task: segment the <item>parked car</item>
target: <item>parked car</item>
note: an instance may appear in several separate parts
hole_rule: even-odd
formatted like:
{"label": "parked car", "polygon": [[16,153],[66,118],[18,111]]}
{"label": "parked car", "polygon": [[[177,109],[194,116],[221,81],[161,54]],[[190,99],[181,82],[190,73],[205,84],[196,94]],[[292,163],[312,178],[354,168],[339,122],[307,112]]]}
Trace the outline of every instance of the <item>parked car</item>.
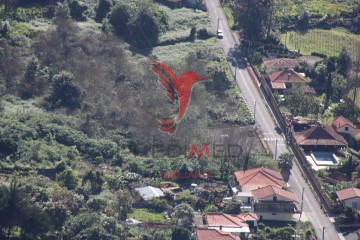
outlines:
{"label": "parked car", "polygon": [[218,39],[219,38],[223,38],[224,34],[223,36],[223,31],[220,29],[218,29],[217,34]]}

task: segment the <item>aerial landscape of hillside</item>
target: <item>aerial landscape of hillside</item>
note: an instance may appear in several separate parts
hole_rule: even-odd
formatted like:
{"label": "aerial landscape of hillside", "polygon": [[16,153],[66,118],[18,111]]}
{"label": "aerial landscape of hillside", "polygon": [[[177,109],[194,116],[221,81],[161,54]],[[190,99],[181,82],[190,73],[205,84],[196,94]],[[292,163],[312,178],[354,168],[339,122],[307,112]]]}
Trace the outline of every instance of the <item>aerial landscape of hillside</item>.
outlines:
{"label": "aerial landscape of hillside", "polygon": [[2,0],[0,4],[0,239],[131,239],[135,240],[276,239],[358,239],[360,224],[360,99],[358,92],[360,84],[360,1],[354,0],[119,0]]}

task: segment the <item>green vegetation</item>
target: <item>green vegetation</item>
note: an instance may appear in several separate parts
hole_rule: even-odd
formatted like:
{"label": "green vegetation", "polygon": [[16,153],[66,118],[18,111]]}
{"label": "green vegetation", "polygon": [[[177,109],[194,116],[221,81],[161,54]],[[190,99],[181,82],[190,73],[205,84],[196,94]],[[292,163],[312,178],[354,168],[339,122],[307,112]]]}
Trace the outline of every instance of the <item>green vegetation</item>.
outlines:
{"label": "green vegetation", "polygon": [[286,41],[286,46],[290,49],[294,49],[299,50],[301,54],[306,55],[311,55],[311,53],[315,52],[327,55],[328,56],[337,56],[343,47],[346,47],[354,61],[357,60],[358,50],[360,47],[360,37],[352,33],[347,30],[339,28],[335,28],[330,30],[318,29],[309,30],[304,33],[290,31],[285,34],[281,34],[281,40],[284,44]]}
{"label": "green vegetation", "polygon": [[[220,172],[219,159],[187,159],[189,143],[210,143],[213,138],[212,126],[243,126],[254,122],[233,80],[209,17],[206,12],[183,8],[171,10],[155,1],[114,1],[106,0],[30,1],[11,0],[0,3],[0,192],[0,238],[25,237],[29,239],[57,238],[76,239],[125,239],[132,236],[138,239],[164,240],[189,237],[188,229],[173,228],[176,222],[187,228],[191,225],[193,208],[204,209],[207,203],[214,204],[221,200],[226,191],[203,191],[199,197],[185,191],[175,201],[170,193],[163,199],[155,199],[147,202],[146,209],[133,209],[133,204],[139,201],[140,196],[134,190],[134,185],[171,186],[181,186],[181,181],[165,182],[161,179],[162,173],[170,171],[186,173],[191,172],[199,173],[208,172],[215,176],[230,175],[234,168],[231,162]],[[158,120],[176,114],[177,109],[166,99],[166,89],[159,83],[157,75],[151,69],[151,63],[157,60],[169,65],[177,75],[190,70],[213,79],[194,86],[188,110],[179,125],[176,135],[170,136],[158,130]],[[150,229],[122,228],[123,223],[129,216],[141,221],[169,225],[169,230]],[[18,179],[23,201],[14,205],[8,195],[12,178]],[[157,152],[154,146],[157,142],[166,144],[171,142],[182,147],[175,155],[165,150]],[[10,211],[15,206],[10,222],[3,221]],[[166,220],[161,211],[168,211],[173,220]],[[258,164],[255,156],[251,164]],[[174,209],[175,202],[180,207]]]}
{"label": "green vegetation", "polygon": [[232,11],[231,7],[228,5],[223,5],[223,10],[227,20],[228,24],[231,29],[235,27],[235,21]]}
{"label": "green vegetation", "polygon": [[282,15],[292,17],[297,16],[304,11],[309,11],[310,15],[315,14],[326,15],[324,14],[331,15],[339,15],[343,13],[347,13],[352,11],[356,3],[350,0],[341,1],[323,0],[277,0],[282,6],[281,13]]}
{"label": "green vegetation", "polygon": [[141,208],[137,209],[134,209],[133,213],[130,214],[129,217],[137,220],[143,222],[162,223],[169,223],[169,220],[165,219],[163,214],[161,213],[151,212],[153,211],[146,209]]}

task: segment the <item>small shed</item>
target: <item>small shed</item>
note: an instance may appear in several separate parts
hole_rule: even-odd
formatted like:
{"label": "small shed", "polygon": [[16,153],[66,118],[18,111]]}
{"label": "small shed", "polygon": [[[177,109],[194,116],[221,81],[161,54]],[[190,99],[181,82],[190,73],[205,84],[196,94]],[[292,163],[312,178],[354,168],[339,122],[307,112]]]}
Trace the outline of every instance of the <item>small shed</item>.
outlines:
{"label": "small shed", "polygon": [[146,201],[151,199],[154,198],[164,197],[164,195],[163,191],[159,188],[154,187],[150,186],[146,186],[146,187],[135,188],[135,192],[136,190],[142,198]]}

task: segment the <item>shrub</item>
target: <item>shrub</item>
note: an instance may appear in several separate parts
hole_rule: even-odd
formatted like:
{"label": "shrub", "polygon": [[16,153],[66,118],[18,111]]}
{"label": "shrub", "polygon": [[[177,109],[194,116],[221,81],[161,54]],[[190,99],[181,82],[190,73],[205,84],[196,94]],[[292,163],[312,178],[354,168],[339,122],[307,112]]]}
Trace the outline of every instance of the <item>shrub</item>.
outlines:
{"label": "shrub", "polygon": [[85,21],[86,19],[87,18],[83,16],[84,11],[88,10],[86,5],[82,3],[77,1],[78,0],[74,0],[69,3],[70,12],[70,16],[77,21]]}
{"label": "shrub", "polygon": [[96,9],[96,13],[95,20],[98,22],[102,22],[102,21],[106,16],[110,9],[113,5],[113,4],[112,0],[99,0],[99,3]]}
{"label": "shrub", "polygon": [[156,212],[162,212],[167,209],[169,208],[169,206],[166,200],[165,199],[153,198],[148,201],[149,207],[151,209],[155,211]]}
{"label": "shrub", "polygon": [[312,52],[311,55],[312,56],[317,56],[323,58],[327,58],[327,55],[325,54],[320,53],[316,52]]}
{"label": "shrub", "polygon": [[51,93],[45,100],[51,103],[52,108],[65,107],[72,110],[80,108],[81,99],[80,98],[81,93],[80,92],[80,88],[73,83],[74,76],[70,73],[65,71],[63,71],[54,76],[53,79],[52,89]]}
{"label": "shrub", "polygon": [[139,47],[152,47],[158,40],[159,34],[167,29],[168,24],[167,15],[153,3],[149,1],[144,2],[142,1],[134,1],[130,2],[120,2],[115,5],[112,9],[109,18],[109,22],[114,28],[117,34],[123,37],[130,43],[134,44]]}
{"label": "shrub", "polygon": [[197,32],[197,37],[200,39],[205,40],[214,36],[213,34],[209,33],[207,29],[205,28],[200,28]]}
{"label": "shrub", "polygon": [[70,190],[75,189],[77,186],[79,178],[78,177],[75,172],[70,169],[66,169],[58,174],[57,175],[56,177],[60,184],[65,187],[69,189]]}

